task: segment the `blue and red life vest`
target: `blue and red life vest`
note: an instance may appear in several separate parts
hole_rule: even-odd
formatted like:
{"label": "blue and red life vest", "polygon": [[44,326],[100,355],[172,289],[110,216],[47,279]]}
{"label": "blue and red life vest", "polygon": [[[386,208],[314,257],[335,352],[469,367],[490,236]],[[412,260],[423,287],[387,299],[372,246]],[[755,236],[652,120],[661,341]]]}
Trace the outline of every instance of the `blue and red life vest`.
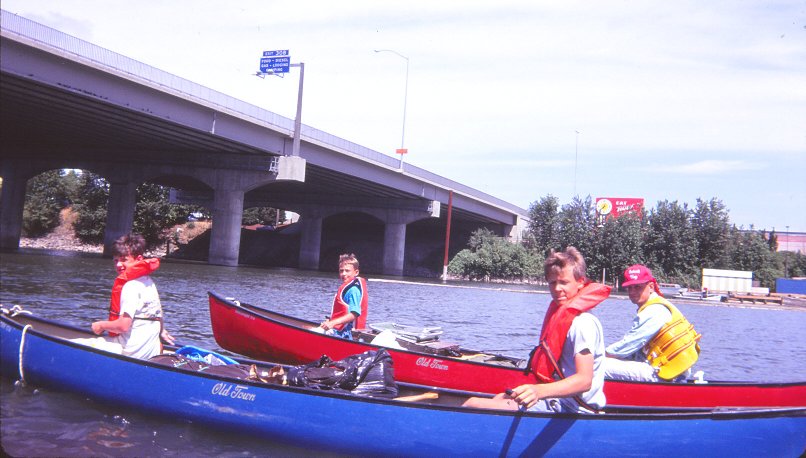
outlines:
{"label": "blue and red life vest", "polygon": [[[366,280],[361,277],[356,277],[351,280],[344,282],[337,291],[334,298],[330,320],[336,319],[349,313],[349,305],[343,297],[349,288],[355,285],[361,290],[361,300],[360,304],[361,312],[354,322],[354,329],[366,329],[367,315],[368,297]],[[340,331],[346,326],[346,323],[333,327]]]}

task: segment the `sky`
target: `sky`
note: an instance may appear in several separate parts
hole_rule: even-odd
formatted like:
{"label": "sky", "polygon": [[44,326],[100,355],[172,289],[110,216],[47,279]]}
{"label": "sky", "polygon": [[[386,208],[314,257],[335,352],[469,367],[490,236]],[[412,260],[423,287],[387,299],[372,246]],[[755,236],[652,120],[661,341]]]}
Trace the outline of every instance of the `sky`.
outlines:
{"label": "sky", "polygon": [[215,1],[3,0],[1,8],[289,118],[295,117],[298,83],[296,68],[284,77],[255,77],[263,50],[289,50],[292,63],[305,62],[302,123],[394,157],[396,148],[408,148],[404,161],[525,208],[550,194],[566,205],[576,196],[644,198],[648,209],[665,200],[695,207],[697,199],[719,199],[728,208],[731,222],[742,228],[806,232],[806,1],[546,1],[413,0],[363,1],[282,0]]}

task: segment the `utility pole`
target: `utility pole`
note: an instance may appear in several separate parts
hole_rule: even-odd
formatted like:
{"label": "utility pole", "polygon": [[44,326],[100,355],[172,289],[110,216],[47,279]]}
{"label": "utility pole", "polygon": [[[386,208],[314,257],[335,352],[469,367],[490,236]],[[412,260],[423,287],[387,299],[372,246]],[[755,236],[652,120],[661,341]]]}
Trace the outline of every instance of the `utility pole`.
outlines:
{"label": "utility pole", "polygon": [[445,244],[443,266],[442,279],[444,283],[447,279],[448,261],[449,254],[450,236],[451,224],[452,210],[452,206],[453,190],[449,190],[449,194],[447,216],[447,220],[445,240]]}
{"label": "utility pole", "polygon": [[574,179],[574,189],[572,198],[577,196],[577,176],[578,154],[578,140],[580,132],[577,130],[575,130],[576,135],[575,148],[575,156]]}
{"label": "utility pole", "polygon": [[291,67],[299,67],[300,71],[297,103],[295,121],[295,125],[292,149],[292,156],[299,156],[300,144],[301,116],[303,91],[304,75],[304,63],[301,62],[297,64],[290,64]]}
{"label": "utility pole", "polygon": [[789,225],[786,225],[786,241],[787,245],[786,248],[787,248],[783,253],[785,268],[785,273],[784,277],[789,279],[788,274],[788,260],[789,238]]}
{"label": "utility pole", "polygon": [[373,50],[377,53],[384,52],[392,53],[406,60],[406,70],[404,94],[403,115],[401,142],[401,147],[396,151],[400,156],[399,170],[402,171],[403,163],[403,158],[407,151],[405,147],[405,131],[406,121],[407,101],[409,66],[409,58],[406,56],[394,50],[388,49]]}

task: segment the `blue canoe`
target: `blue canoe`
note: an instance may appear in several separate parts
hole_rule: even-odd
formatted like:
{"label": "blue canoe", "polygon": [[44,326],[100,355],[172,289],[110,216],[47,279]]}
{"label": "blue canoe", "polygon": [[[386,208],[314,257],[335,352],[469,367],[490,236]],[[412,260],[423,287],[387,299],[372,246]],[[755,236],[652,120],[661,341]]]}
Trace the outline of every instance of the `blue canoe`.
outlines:
{"label": "blue canoe", "polygon": [[[806,446],[806,408],[658,409],[642,407],[618,409],[597,415],[562,415],[479,410],[459,407],[471,393],[400,384],[400,396],[415,396],[426,391],[433,394],[420,401],[374,398],[250,381],[186,370],[114,354],[67,340],[92,336],[84,329],[13,312],[0,315],[0,353],[3,377],[22,379],[26,384],[79,393],[95,400],[113,402],[175,419],[182,419],[311,448],[354,455],[415,456],[433,455],[450,456],[616,456],[629,455],[680,456],[800,456]],[[250,360],[240,360],[247,364],[264,364]]]}

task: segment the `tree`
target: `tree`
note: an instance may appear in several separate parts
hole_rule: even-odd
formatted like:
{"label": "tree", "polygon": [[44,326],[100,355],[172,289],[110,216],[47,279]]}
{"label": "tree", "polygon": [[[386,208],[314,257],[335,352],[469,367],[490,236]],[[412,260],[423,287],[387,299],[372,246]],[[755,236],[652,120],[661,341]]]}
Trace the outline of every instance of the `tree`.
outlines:
{"label": "tree", "polygon": [[783,251],[774,253],[774,255],[777,259],[777,263],[783,266],[783,273],[782,277],[786,278],[801,277],[806,276],[806,256],[805,256],[799,252]]}
{"label": "tree", "polygon": [[75,194],[78,180],[73,171],[52,170],[40,174],[30,179],[27,184],[23,215],[22,231],[25,236],[32,237],[39,237],[47,234],[60,224],[60,211],[70,204],[72,198]]}
{"label": "tree", "polygon": [[769,240],[765,236],[764,231],[754,231],[752,225],[749,231],[734,230],[732,239],[730,244],[733,248],[731,252],[732,256],[732,268],[737,270],[750,271],[754,272],[754,278],[762,286],[773,288],[777,277],[783,276],[783,265],[779,264],[780,260],[770,248]]}
{"label": "tree", "polygon": [[538,253],[543,256],[547,255],[551,249],[555,249],[559,245],[558,241],[559,229],[559,208],[558,199],[550,194],[531,204],[528,211],[530,220],[527,230],[528,237],[526,239],[528,244]]}
{"label": "tree", "polygon": [[700,271],[697,265],[698,248],[696,235],[691,225],[690,214],[686,204],[681,205],[676,201],[671,203],[665,200],[658,202],[657,207],[648,214],[648,225],[644,247],[648,263],[653,270],[656,276],[668,282],[678,283],[690,286],[700,284]]}
{"label": "tree", "polygon": [[806,276],[806,255],[799,252],[798,253],[788,252],[782,252],[787,256],[785,259],[787,262],[786,268],[788,271],[788,278],[797,277],[802,277]]}
{"label": "tree", "polygon": [[197,207],[180,204],[170,204],[169,199],[170,188],[152,183],[143,183],[137,187],[137,197],[133,227],[134,232],[140,233],[146,240],[149,246],[155,246],[163,243],[168,235],[166,231],[176,225],[187,221],[187,215]]}
{"label": "tree", "polygon": [[[251,207],[244,210],[242,220],[242,225],[255,225],[257,224],[274,226],[278,220],[284,220],[285,216],[280,210],[269,207]],[[278,217],[278,212],[280,213]]]}
{"label": "tree", "polygon": [[522,245],[510,242],[502,237],[495,236],[493,232],[485,228],[481,228],[472,233],[468,243],[469,248],[461,251],[449,263],[448,269],[451,274],[474,280],[502,279],[507,280],[531,278],[537,276],[542,260],[530,252]]}
{"label": "tree", "polygon": [[109,195],[109,184],[104,178],[91,172],[85,171],[81,175],[79,190],[74,202],[73,208],[77,215],[74,225],[74,233],[84,243],[103,243],[107,211],[106,208]]}
{"label": "tree", "polygon": [[773,229],[767,238],[768,246],[771,252],[776,252],[778,248],[778,239],[777,234],[776,234],[774,229]]}
{"label": "tree", "polygon": [[564,249],[569,246],[575,246],[584,256],[592,251],[592,235],[596,222],[596,215],[592,199],[589,195],[583,200],[576,196],[571,203],[563,206],[559,216],[559,227],[558,245],[552,249]]}
{"label": "tree", "polygon": [[592,251],[586,258],[588,262],[588,274],[593,278],[599,278],[597,273],[605,271],[605,281],[615,282],[620,279],[622,273],[628,266],[638,263],[645,264],[643,249],[643,233],[641,217],[633,212],[629,212],[616,217],[609,217],[605,219],[603,224],[594,230]]}
{"label": "tree", "polygon": [[726,268],[729,261],[725,247],[729,239],[730,225],[728,212],[724,204],[719,200],[715,198],[705,201],[698,198],[691,216],[692,228],[696,235],[698,251],[697,258],[698,265],[703,268]]}

